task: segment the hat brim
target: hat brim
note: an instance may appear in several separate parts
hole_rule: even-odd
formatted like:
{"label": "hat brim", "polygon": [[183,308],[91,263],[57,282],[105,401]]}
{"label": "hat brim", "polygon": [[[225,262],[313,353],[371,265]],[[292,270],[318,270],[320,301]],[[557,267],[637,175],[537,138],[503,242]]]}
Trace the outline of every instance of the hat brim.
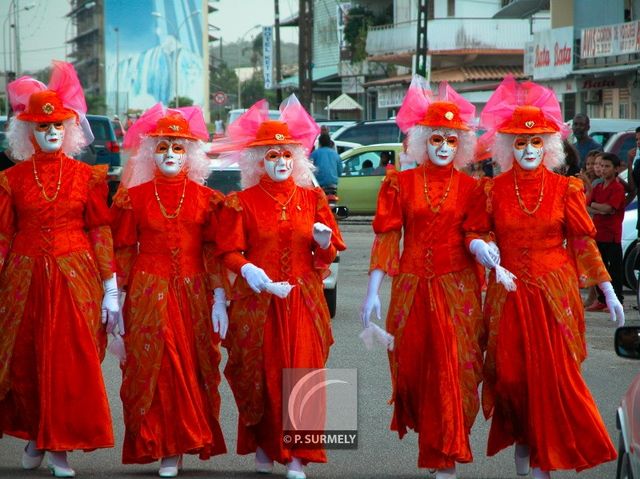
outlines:
{"label": "hat brim", "polygon": [[170,133],[158,132],[148,133],[148,137],[155,137],[174,138],[178,138],[187,139],[195,141],[206,141],[202,139],[190,134],[184,133],[176,133],[172,132]]}
{"label": "hat brim", "polygon": [[438,123],[431,123],[422,121],[417,123],[419,125],[428,127],[433,128],[442,128],[462,130],[467,131],[472,130],[468,126],[461,122],[448,122],[447,124],[436,122]]}
{"label": "hat brim", "polygon": [[279,145],[293,144],[302,145],[301,142],[294,139],[286,139],[282,140],[270,139],[260,140],[251,142],[246,146],[250,147],[254,146]]}
{"label": "hat brim", "polygon": [[48,115],[43,113],[34,114],[30,112],[24,111],[17,115],[17,119],[27,122],[40,123],[51,123],[63,121],[72,118],[77,118],[76,112],[70,109],[64,108],[55,111]]}
{"label": "hat brim", "polygon": [[522,135],[541,134],[550,133],[557,133],[560,131],[550,126],[528,128],[524,127],[517,127],[509,127],[497,129],[499,133]]}

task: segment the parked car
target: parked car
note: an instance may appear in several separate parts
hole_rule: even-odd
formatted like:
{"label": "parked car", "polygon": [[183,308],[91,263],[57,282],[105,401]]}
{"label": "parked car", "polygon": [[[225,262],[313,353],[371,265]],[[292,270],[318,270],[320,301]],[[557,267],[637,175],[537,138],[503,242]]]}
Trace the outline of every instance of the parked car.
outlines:
{"label": "parked car", "polygon": [[317,123],[320,127],[327,127],[330,135],[332,135],[342,128],[346,126],[353,125],[356,121],[338,120],[318,120]]}
{"label": "parked car", "polygon": [[0,115],[0,151],[3,151],[8,147],[8,143],[6,137],[6,129],[7,117],[8,116]]}
{"label": "parked car", "polygon": [[395,119],[389,119],[387,120],[377,120],[365,121],[346,126],[337,131],[331,138],[335,141],[345,141],[362,145],[370,145],[384,143],[397,143],[402,142],[404,135],[400,130],[396,123]]}
{"label": "parked car", "polygon": [[[218,160],[211,160],[211,173],[208,178],[206,185],[227,195],[232,192],[241,190],[241,172],[237,165],[223,167]],[[338,277],[340,257],[338,254],[330,266],[330,274],[323,280],[324,294],[331,318],[335,317],[337,305],[337,299]],[[345,219],[349,215],[349,211],[345,206],[341,206],[330,202],[331,207],[337,220]]]}
{"label": "parked car", "polygon": [[626,166],[628,152],[637,146],[635,129],[631,130],[618,132],[610,136],[607,142],[604,146],[604,151],[616,154],[620,159],[622,164]]}
{"label": "parked car", "polygon": [[[634,378],[622,398],[616,414],[616,426],[619,431],[617,468],[616,479],[631,479],[640,477],[640,423],[638,419],[640,412],[640,372]],[[615,351],[618,356],[630,359],[640,359],[640,327],[634,326],[626,326],[617,329],[615,333]]]}
{"label": "parked car", "polygon": [[342,203],[349,206],[349,214],[370,215],[375,213],[378,193],[385,174],[385,167],[382,163],[382,158],[386,152],[391,163],[399,169],[399,155],[402,150],[402,143],[385,143],[353,148],[341,154],[343,170],[338,183],[338,195]]}
{"label": "parked car", "polygon": [[[246,109],[233,109],[228,112],[226,126],[227,127],[232,123],[245,112],[248,110]],[[280,117],[280,110],[269,110],[269,119],[274,120],[278,120]]]}
{"label": "parked car", "polygon": [[82,151],[78,159],[90,165],[105,164],[109,165],[109,182],[110,198],[115,192],[119,184],[122,171],[122,163],[120,146],[110,117],[99,115],[88,115],[86,116],[94,136],[94,141]]}

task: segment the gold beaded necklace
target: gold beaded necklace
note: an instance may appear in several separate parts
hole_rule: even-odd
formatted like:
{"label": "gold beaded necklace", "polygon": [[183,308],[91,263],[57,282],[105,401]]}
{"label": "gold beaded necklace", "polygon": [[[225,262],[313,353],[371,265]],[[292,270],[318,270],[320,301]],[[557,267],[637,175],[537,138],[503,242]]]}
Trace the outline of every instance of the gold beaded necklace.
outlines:
{"label": "gold beaded necklace", "polygon": [[167,211],[165,207],[162,203],[157,189],[157,183],[155,179],[153,180],[155,197],[159,206],[161,212],[164,217],[168,219],[173,219],[178,217],[182,207],[186,192],[187,178],[185,178],[183,184],[183,188],[179,203],[174,213],[170,214]]}
{"label": "gold beaded necklace", "polygon": [[295,185],[293,190],[290,196],[284,203],[280,201],[275,197],[268,192],[259,182],[258,184],[261,189],[272,199],[279,204],[281,209],[281,213],[280,220],[282,221],[287,220],[286,213],[287,207],[293,198],[297,190],[297,185]]}
{"label": "gold beaded necklace", "polygon": [[540,208],[543,198],[544,193],[545,171],[543,167],[542,172],[542,178],[540,191],[538,199],[536,204],[534,208],[530,210],[525,206],[520,194],[519,188],[517,180],[517,172],[514,171],[514,179],[515,191],[518,203],[523,212],[529,215],[533,215]]}
{"label": "gold beaded necklace", "polygon": [[35,181],[40,189],[45,200],[49,202],[52,202],[56,200],[60,191],[61,186],[62,170],[62,158],[60,158],[59,176],[58,179],[55,194],[51,197],[48,196],[45,188],[39,177],[36,166],[36,161],[34,158],[32,161],[33,170]]}
{"label": "gold beaded necklace", "polygon": [[429,195],[429,191],[426,173],[425,174],[426,166],[423,165],[422,168],[424,188],[424,195],[427,203],[429,207],[434,214],[439,214],[440,210],[448,196],[452,185],[453,179],[454,168],[452,166],[448,184],[438,204],[434,207],[431,202]]}

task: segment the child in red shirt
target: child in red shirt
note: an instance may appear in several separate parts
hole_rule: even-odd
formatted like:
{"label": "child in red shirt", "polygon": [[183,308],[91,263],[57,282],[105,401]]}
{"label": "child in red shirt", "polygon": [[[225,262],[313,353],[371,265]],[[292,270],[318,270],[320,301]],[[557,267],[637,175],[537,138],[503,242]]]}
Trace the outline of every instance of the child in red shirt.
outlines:
{"label": "child in red shirt", "polygon": [[[613,287],[619,300],[623,302],[622,288],[623,276],[623,259],[621,243],[622,227],[625,209],[625,188],[617,179],[617,171],[620,165],[620,159],[613,153],[605,153],[600,156],[603,181],[595,186],[588,201],[588,210],[593,215],[593,219],[596,230],[596,241],[604,263],[611,277]],[[585,309],[588,311],[598,311],[607,309],[602,292],[598,290],[598,300]]]}

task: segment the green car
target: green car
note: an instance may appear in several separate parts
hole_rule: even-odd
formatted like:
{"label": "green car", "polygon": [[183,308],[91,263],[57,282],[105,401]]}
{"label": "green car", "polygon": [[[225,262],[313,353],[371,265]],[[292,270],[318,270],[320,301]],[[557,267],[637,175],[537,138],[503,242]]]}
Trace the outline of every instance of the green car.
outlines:
{"label": "green car", "polygon": [[384,178],[387,163],[393,164],[400,170],[400,157],[403,147],[401,143],[385,143],[358,147],[345,151],[341,155],[343,170],[338,182],[338,195],[340,199],[340,204],[348,205],[350,215],[374,215],[376,208],[377,198],[381,183]]}

